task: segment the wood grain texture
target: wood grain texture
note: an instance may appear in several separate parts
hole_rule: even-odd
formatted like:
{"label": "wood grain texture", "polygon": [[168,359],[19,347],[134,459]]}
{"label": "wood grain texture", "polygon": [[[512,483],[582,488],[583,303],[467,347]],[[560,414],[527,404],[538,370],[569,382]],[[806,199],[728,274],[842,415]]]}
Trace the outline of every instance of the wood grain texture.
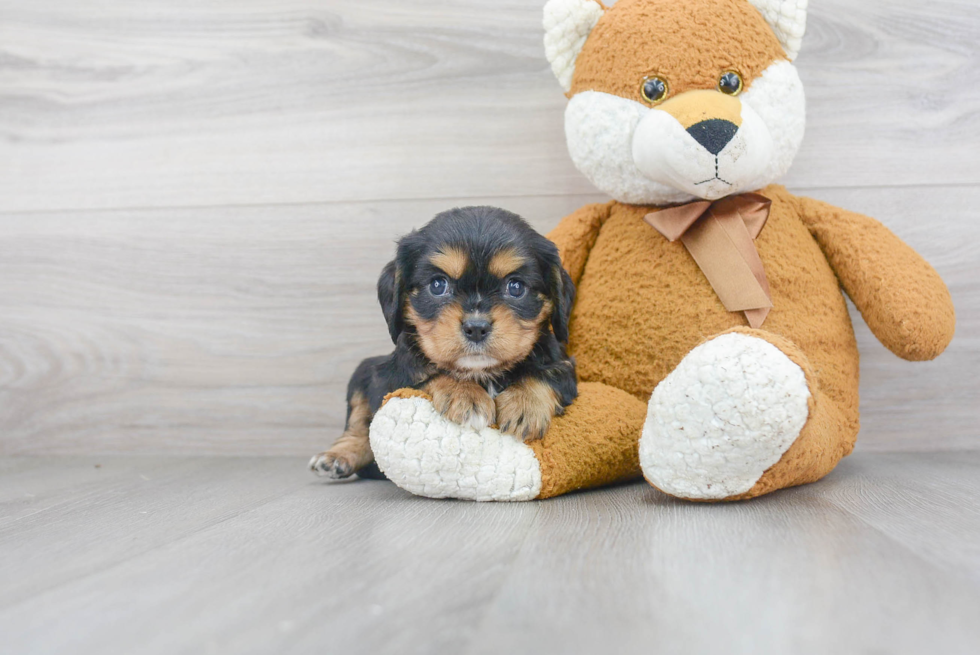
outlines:
{"label": "wood grain texture", "polygon": [[[539,2],[473,0],[251,1],[201,3],[148,0],[77,5],[64,0],[0,1],[0,448],[0,454],[93,453],[307,454],[319,451],[340,432],[346,381],[358,360],[390,349],[374,296],[374,282],[397,237],[452,205],[490,203],[521,212],[543,231],[586,202],[605,200],[570,165],[561,128],[564,99],[543,58]],[[856,321],[863,357],[863,425],[859,448],[914,450],[980,448],[974,428],[980,415],[980,264],[971,247],[980,234],[979,90],[971,78],[980,58],[980,15],[972,1],[813,0],[806,46],[798,63],[809,92],[810,118],[805,146],[787,182],[791,188],[882,219],[937,266],[952,288],[960,324],[949,353],[935,363],[912,365],[895,359]]]}
{"label": "wood grain texture", "polygon": [[[843,484],[875,486],[871,480],[852,471],[854,460],[887,478],[896,460],[908,464],[903,473],[951,476],[945,460],[932,455],[904,455],[878,461],[878,454],[864,454],[845,461],[825,482],[738,505],[695,505],[673,500],[641,484],[629,495],[602,494],[584,511],[582,504],[546,504],[497,601],[483,621],[484,641],[472,650],[477,653],[521,652],[726,653],[922,653],[936,649],[967,653],[977,647],[980,631],[969,617],[977,609],[975,565],[951,566],[920,555],[833,501]],[[919,488],[876,497],[876,509],[885,514],[906,503],[924,502]],[[958,508],[959,526],[953,548],[960,548],[976,534],[977,513]],[[903,523],[917,534],[932,530],[932,521],[912,522],[899,515],[893,519],[893,528]],[[957,503],[970,502],[978,487],[970,483],[966,493],[954,494]],[[927,499],[945,507],[951,500],[933,492]],[[582,544],[580,548],[555,548],[566,543]],[[568,598],[576,599],[575,612],[569,611]]]}
{"label": "wood grain texture", "polygon": [[[591,186],[574,170],[565,151],[562,115],[565,100],[543,56],[540,0],[375,0],[238,0],[203,4],[165,0],[79,4],[66,0],[0,1],[0,211],[354,201],[591,193]],[[810,7],[809,33],[798,63],[809,97],[808,136],[787,183],[797,188],[965,184],[978,183],[980,90],[973,80],[980,61],[980,15],[973,0],[815,0]]]}
{"label": "wood grain texture", "polygon": [[310,478],[301,458],[21,458],[0,463],[0,627],[5,653],[76,655],[95,653],[425,653],[753,653],[974,653],[980,648],[980,562],[980,516],[974,502],[980,490],[980,452],[934,454],[856,454],[820,483],[740,504],[700,505],[671,500],[642,483],[528,504],[480,504],[416,499],[386,482],[321,483]]}
{"label": "wood grain texture", "polygon": [[[346,382],[359,360],[391,349],[374,290],[376,276],[392,254],[394,237],[420,225],[448,204],[437,200],[321,205],[9,215],[0,217],[0,454],[118,452],[242,454],[310,454],[322,450],[342,430]],[[819,190],[813,196],[880,217],[935,264],[950,285],[959,314],[959,333],[949,352],[932,364],[908,364],[888,353],[855,316],[863,355],[863,426],[859,447],[879,450],[976,448],[975,428],[980,412],[976,375],[980,361],[980,262],[973,253],[980,211],[971,191],[949,186],[934,194],[920,189]],[[525,215],[541,230],[595,197],[467,199],[471,203],[497,203]],[[936,230],[923,216],[948,216],[946,229]]]}

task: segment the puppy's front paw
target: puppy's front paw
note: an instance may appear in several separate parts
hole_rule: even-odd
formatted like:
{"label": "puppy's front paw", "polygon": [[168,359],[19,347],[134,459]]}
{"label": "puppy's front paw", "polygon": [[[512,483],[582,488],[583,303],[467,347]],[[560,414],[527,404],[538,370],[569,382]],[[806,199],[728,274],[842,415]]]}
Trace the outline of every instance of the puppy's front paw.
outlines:
{"label": "puppy's front paw", "polygon": [[334,453],[327,451],[314,456],[309,463],[309,467],[316,475],[332,479],[344,479],[350,477],[356,471],[356,463],[353,457],[349,457],[339,453]]}
{"label": "puppy's front paw", "polygon": [[432,396],[434,407],[450,421],[479,430],[487,427],[494,422],[496,413],[494,402],[486,391],[476,383],[468,381],[458,381],[447,376],[440,376],[428,385],[429,392]]}
{"label": "puppy's front paw", "polygon": [[555,391],[546,383],[536,379],[525,379],[508,387],[496,399],[497,419],[502,432],[518,437],[526,441],[534,441],[542,438],[548,430],[553,416],[561,411],[561,406]]}

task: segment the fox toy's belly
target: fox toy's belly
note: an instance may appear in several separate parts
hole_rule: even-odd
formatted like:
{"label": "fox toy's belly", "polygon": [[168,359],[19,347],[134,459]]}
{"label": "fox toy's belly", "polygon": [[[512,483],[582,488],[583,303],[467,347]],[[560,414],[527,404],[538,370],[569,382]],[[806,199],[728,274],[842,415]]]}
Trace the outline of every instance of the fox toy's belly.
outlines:
{"label": "fox toy's belly", "polygon": [[[649,208],[615,204],[590,254],[578,286],[578,294],[570,325],[570,352],[576,359],[581,380],[607,383],[646,400],[660,381],[669,374],[689,351],[704,340],[731,328],[749,325],[743,314],[728,312],[681,241],[671,243],[643,220]],[[774,307],[761,328],[793,341],[808,357],[821,386],[831,397],[856,399],[857,349],[847,307],[836,277],[820,249],[800,219],[793,197],[779,187],[762,190],[773,202],[770,218],[756,243],[769,280]]]}

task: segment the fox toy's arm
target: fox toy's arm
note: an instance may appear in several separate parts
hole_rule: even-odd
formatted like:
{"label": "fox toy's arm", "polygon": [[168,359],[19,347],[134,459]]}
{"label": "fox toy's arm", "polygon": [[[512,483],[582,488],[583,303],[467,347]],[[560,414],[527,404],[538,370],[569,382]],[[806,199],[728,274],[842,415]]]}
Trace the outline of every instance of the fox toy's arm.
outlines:
{"label": "fox toy's arm", "polygon": [[955,329],[955,312],[948,289],[936,271],[917,253],[878,221],[816,200],[800,197],[802,219],[820,246],[843,287],[876,337],[892,352],[906,360],[915,361],[931,360],[943,352],[952,339]]}
{"label": "fox toy's arm", "polygon": [[563,265],[575,284],[578,284],[590,252],[595,243],[601,228],[610,215],[612,203],[586,205],[567,216],[546,236],[558,246]]}

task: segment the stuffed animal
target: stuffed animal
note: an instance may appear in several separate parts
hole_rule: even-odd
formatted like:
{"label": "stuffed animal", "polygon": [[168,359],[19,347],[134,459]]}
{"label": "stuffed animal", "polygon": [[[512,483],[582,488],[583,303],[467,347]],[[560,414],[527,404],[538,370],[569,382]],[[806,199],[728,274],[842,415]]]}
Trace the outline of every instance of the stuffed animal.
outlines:
{"label": "stuffed animal", "polygon": [[585,207],[564,219],[549,236],[559,246],[564,266],[579,289],[570,322],[569,352],[577,359],[580,397],[538,442],[523,443],[492,428],[476,431],[447,422],[419,392],[397,392],[375,417],[370,439],[379,466],[397,485],[422,496],[493,500],[545,498],[643,475],[651,485],[675,497],[703,501],[746,499],[823,478],[853,448],[858,432],[858,352],[844,296],[849,296],[877,338],[896,355],[913,361],[937,358],[953,338],[955,319],[950,294],[939,276],[920,256],[876,220],[790,193],[773,183],[788,170],[804,136],[804,91],[793,63],[804,35],[807,0],[621,0],[609,8],[593,0],[552,0],[545,5],[545,54],[569,99],[565,119],[568,147],[576,167],[614,201]]}

